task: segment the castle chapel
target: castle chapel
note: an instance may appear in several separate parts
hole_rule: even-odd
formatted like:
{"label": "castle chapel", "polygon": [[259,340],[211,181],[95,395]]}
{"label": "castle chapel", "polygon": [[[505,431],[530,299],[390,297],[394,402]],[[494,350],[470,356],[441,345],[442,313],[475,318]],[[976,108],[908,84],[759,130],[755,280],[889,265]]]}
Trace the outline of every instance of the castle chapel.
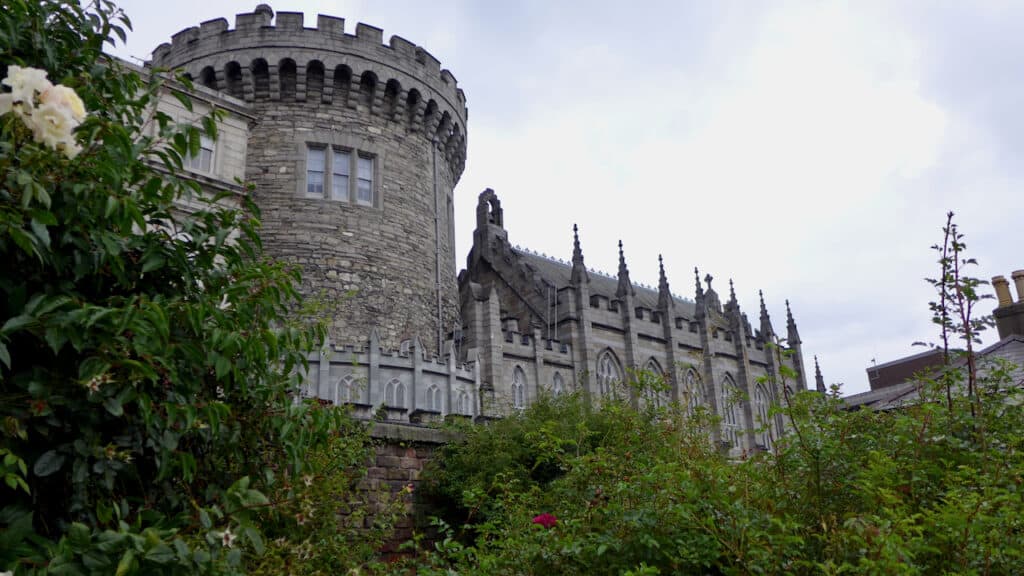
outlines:
{"label": "castle chapel", "polygon": [[[186,166],[203,185],[242,192],[234,177],[254,184],[254,199],[262,213],[262,240],[267,254],[302,267],[303,293],[329,325],[329,339],[311,359],[305,394],[352,406],[356,416],[416,424],[456,417],[497,417],[527,406],[541,395],[578,391],[595,403],[614,394],[639,404],[677,401],[689,406],[703,405],[721,418],[713,439],[737,452],[767,446],[782,430],[782,421],[769,416],[769,406],[781,402],[784,392],[807,388],[799,335],[788,305],[785,333],[776,333],[762,299],[756,330],[739,306],[731,284],[724,304],[710,277],[695,271],[693,299],[673,295],[662,267],[657,289],[632,283],[621,243],[617,275],[606,275],[587,268],[578,237],[567,238],[566,262],[548,258],[513,245],[498,196],[490,189],[479,194],[472,248],[458,276],[454,248],[454,190],[465,165],[468,114],[465,95],[450,72],[423,48],[395,35],[384,45],[382,30],[361,23],[349,34],[342,18],[320,15],[311,23],[300,13],[275,11],[261,4],[251,13],[236,15],[233,27],[222,17],[179,32],[154,50],[151,67],[183,70],[195,80],[196,111],[218,108],[228,112],[216,141],[203,140],[201,154]],[[625,385],[634,369],[662,376],[666,386],[639,390]],[[796,378],[784,383],[779,376],[782,363],[795,371]],[[788,352],[769,345],[782,340]],[[175,110],[187,122],[192,112]]]}

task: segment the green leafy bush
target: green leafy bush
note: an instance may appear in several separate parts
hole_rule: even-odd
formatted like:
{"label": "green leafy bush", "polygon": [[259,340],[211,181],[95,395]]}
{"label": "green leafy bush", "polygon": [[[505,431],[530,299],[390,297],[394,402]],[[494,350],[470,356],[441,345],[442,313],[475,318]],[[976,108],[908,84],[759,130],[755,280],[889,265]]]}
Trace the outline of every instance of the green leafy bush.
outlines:
{"label": "green leafy bush", "polygon": [[[47,100],[70,93],[27,89],[0,97],[0,433],[3,484],[0,488],[0,569],[21,573],[104,574],[241,573],[274,537],[276,552],[303,543],[334,518],[330,498],[349,487],[366,453],[367,437],[340,409],[296,401],[295,390],[308,351],[322,339],[321,329],[293,324],[288,313],[300,306],[297,272],[261,256],[258,212],[244,193],[207,198],[193,181],[181,177],[183,157],[198,152],[201,132],[216,137],[216,113],[197,126],[181,125],[155,109],[155,101],[172,93],[158,74],[145,77],[102,55],[103,45],[123,35],[129,21],[108,1],[82,5],[51,0],[13,0],[0,11],[0,78],[30,72],[79,95],[87,113],[65,126],[66,117],[25,116],[28,107],[43,108]],[[281,518],[295,518],[296,505],[321,513],[325,521],[284,531]],[[174,202],[187,198],[199,208],[185,218]]]}
{"label": "green leafy bush", "polygon": [[[605,401],[593,411],[579,398],[543,401],[508,420],[466,432],[466,442],[447,446],[426,480],[443,513],[435,521],[443,536],[432,549],[421,550],[410,563],[421,574],[969,574],[1018,575],[1024,563],[1024,419],[1021,383],[1011,381],[1012,366],[976,356],[971,348],[987,321],[972,318],[981,282],[963,275],[973,261],[964,257],[963,237],[949,220],[940,252],[941,279],[932,281],[941,297],[932,307],[948,361],[937,373],[919,377],[916,401],[887,412],[848,411],[837,394],[799,393],[773,409],[784,416],[788,433],[773,444],[773,449],[736,462],[711,449],[708,428],[716,423],[700,410],[694,417],[677,405],[656,411],[636,411],[625,402]],[[959,340],[966,350],[951,348]]]}

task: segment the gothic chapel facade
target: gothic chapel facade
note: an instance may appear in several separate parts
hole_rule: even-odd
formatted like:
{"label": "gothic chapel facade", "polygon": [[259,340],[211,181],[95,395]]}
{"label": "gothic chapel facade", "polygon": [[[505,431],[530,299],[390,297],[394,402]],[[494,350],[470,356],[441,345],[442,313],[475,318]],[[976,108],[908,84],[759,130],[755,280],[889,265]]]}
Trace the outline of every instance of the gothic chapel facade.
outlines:
{"label": "gothic chapel facade", "polygon": [[578,238],[574,238],[571,261],[554,260],[511,245],[498,196],[489,189],[479,195],[473,243],[464,271],[455,273],[453,192],[465,165],[468,109],[454,76],[423,48],[395,35],[384,45],[382,30],[359,23],[347,34],[344,19],[319,15],[314,27],[305,27],[304,15],[259,5],[253,13],[236,15],[233,29],[223,17],[181,31],[153,51],[152,67],[185,69],[208,100],[249,126],[203,144],[204,161],[188,167],[205,183],[228,179],[220,168],[244,165],[244,179],[255,184],[254,198],[263,215],[263,245],[270,255],[302,267],[304,295],[320,300],[330,339],[312,358],[305,393],[354,407],[355,415],[420,424],[459,415],[472,418],[499,416],[528,405],[540,395],[579,391],[595,402],[608,395],[632,393],[622,385],[633,368],[663,375],[668,390],[631,399],[635,403],[676,401],[705,406],[721,418],[714,438],[737,451],[768,446],[783,426],[767,412],[784,394],[777,377],[781,360],[798,374],[790,389],[806,388],[799,333],[788,309],[785,340],[793,353],[780,358],[767,344],[777,339],[762,298],[758,330],[752,329],[732,290],[724,306],[709,277],[696,279],[693,301],[672,295],[663,267],[657,290],[632,284],[621,245],[618,274],[610,277],[586,268]]}

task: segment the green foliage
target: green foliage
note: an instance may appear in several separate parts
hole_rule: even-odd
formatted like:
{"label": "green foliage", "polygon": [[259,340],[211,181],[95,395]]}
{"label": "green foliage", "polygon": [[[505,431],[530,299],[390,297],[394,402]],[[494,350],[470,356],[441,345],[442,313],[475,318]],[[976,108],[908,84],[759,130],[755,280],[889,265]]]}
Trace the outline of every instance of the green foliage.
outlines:
{"label": "green foliage", "polygon": [[[410,561],[421,574],[522,574],[526,573],[599,574],[646,573],[677,574],[1016,574],[1024,553],[1024,503],[1021,498],[1023,423],[1016,389],[1008,388],[1006,367],[991,366],[986,371],[985,411],[989,448],[977,444],[968,398],[957,397],[951,419],[940,382],[922,385],[926,401],[897,412],[846,412],[837,397],[800,392],[783,411],[793,432],[777,442],[775,453],[764,452],[739,462],[727,460],[709,445],[706,427],[672,406],[653,419],[623,403],[607,402],[592,413],[576,398],[541,403],[518,416],[468,434],[465,443],[449,446],[430,476],[431,491],[449,505],[439,544]],[[532,522],[541,513],[552,513],[559,521],[549,529]],[[535,474],[549,462],[555,473]]]}
{"label": "green foliage", "polygon": [[[348,491],[367,440],[340,409],[295,401],[295,389],[308,352],[322,339],[321,329],[294,325],[287,313],[299,305],[298,272],[262,257],[258,234],[259,214],[245,193],[205,197],[194,181],[179,177],[184,156],[197,153],[201,132],[216,137],[216,112],[196,126],[180,125],[153,107],[157,99],[172,92],[158,75],[144,77],[101,54],[102,47],[127,29],[129,21],[107,0],[85,6],[51,0],[13,0],[0,11],[0,77],[10,65],[45,69],[51,80],[75,89],[89,113],[75,134],[84,151],[73,159],[41,144],[12,113],[0,116],[0,469],[0,569],[17,573],[116,574],[239,573],[268,547],[267,537],[282,538],[270,547],[277,551],[307,540],[315,530],[286,531],[279,522],[302,503],[323,512],[320,533],[333,517],[326,503],[335,492],[317,494],[312,485],[296,491],[296,478],[315,477]],[[186,199],[197,209],[185,217],[174,202]]]}
{"label": "green foliage", "polygon": [[[941,301],[931,304],[947,350],[950,339],[965,343],[966,351],[950,350],[948,364],[935,374],[919,378],[916,401],[889,412],[847,411],[838,394],[786,393],[784,404],[771,410],[785,418],[787,433],[771,449],[736,462],[711,449],[709,428],[716,424],[701,409],[690,415],[682,406],[637,411],[624,402],[606,401],[592,412],[580,398],[543,401],[514,417],[484,429],[467,431],[466,442],[447,447],[428,477],[432,492],[443,505],[440,542],[411,561],[422,574],[893,574],[1019,574],[1024,561],[1024,393],[1012,377],[1014,367],[1000,361],[975,357],[971,346],[988,322],[972,316],[980,282],[962,273],[974,261],[963,257],[964,241],[950,220],[946,225],[941,278],[934,281]],[[634,395],[643,399],[648,375],[634,374]],[[549,528],[533,519],[544,512],[558,518]],[[782,370],[783,387],[794,374]]]}

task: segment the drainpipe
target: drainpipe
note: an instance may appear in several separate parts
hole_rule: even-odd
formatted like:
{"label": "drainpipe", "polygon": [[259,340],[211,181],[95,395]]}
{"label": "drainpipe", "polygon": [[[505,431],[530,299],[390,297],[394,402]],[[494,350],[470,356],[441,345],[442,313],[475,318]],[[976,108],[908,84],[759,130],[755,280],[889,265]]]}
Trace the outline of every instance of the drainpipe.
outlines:
{"label": "drainpipe", "polygon": [[440,232],[440,211],[438,189],[436,155],[438,142],[435,134],[431,139],[432,150],[433,192],[435,203],[435,212],[434,216],[435,226],[435,280],[437,327],[437,346],[436,350],[438,358],[442,357],[443,336],[441,282],[441,260],[442,254]]}

